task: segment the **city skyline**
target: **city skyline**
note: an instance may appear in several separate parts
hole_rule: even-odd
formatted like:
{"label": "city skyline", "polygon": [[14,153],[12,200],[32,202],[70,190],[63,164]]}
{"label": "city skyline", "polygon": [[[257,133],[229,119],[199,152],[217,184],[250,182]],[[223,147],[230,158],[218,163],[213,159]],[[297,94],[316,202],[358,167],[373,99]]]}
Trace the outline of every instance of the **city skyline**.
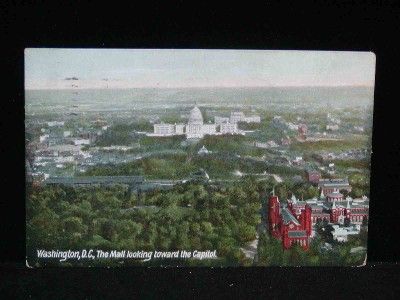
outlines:
{"label": "city skyline", "polygon": [[25,51],[25,89],[74,89],[109,88],[113,89],[134,88],[197,88],[208,87],[212,88],[225,87],[293,87],[326,86],[368,86],[373,87],[375,74],[375,55],[371,52],[305,51],[249,50],[191,50],[181,49],[177,50],[167,49],[65,49],[29,48]]}

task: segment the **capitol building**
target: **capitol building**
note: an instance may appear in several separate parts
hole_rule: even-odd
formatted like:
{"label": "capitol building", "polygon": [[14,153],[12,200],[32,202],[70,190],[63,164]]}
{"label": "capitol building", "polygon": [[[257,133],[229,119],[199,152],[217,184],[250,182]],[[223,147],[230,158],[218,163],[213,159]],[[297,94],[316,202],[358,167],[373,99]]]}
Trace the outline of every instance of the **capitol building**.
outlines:
{"label": "capitol building", "polygon": [[237,112],[231,114],[231,118],[227,118],[215,117],[215,123],[204,123],[202,114],[199,108],[196,105],[190,112],[188,122],[187,124],[168,124],[164,123],[154,124],[154,133],[148,134],[150,136],[162,136],[185,135],[187,139],[202,138],[206,135],[236,134],[244,134],[238,129],[237,122],[241,121],[250,122],[260,122],[260,118],[257,116],[250,117],[246,120],[242,112],[243,119],[237,118]]}

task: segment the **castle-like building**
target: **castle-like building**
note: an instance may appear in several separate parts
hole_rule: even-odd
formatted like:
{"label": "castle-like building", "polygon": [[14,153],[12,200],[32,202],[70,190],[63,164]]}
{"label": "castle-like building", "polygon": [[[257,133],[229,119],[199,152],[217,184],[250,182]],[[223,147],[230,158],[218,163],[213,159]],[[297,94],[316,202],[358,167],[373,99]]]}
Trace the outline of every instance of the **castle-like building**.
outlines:
{"label": "castle-like building", "polygon": [[[341,226],[352,224],[359,226],[365,221],[367,221],[369,216],[369,199],[365,196],[359,199],[353,199],[349,197],[343,200],[343,196],[338,190],[338,186],[331,190],[331,185],[339,185],[347,189],[351,189],[346,180],[340,180],[332,181],[320,179],[321,193],[320,198],[299,201],[294,195],[285,203],[281,203],[276,195],[270,196],[268,203],[268,226],[270,234],[274,237],[282,240],[283,248],[288,249],[295,243],[299,244],[306,250],[308,249],[310,240],[315,234],[315,225],[320,222],[326,222],[334,225]],[[329,191],[328,195],[325,196],[324,191]]]}
{"label": "castle-like building", "polygon": [[312,229],[311,214],[311,208],[307,205],[299,211],[295,211],[295,208],[289,205],[285,205],[280,203],[277,195],[273,195],[269,198],[268,207],[268,223],[269,231],[272,236],[281,240],[284,249],[289,249],[293,244],[297,243],[302,246],[306,251],[309,247],[309,243]]}
{"label": "castle-like building", "polygon": [[189,139],[194,138],[201,138],[205,135],[237,134],[243,134],[238,128],[237,122],[260,122],[260,117],[258,116],[245,117],[242,112],[231,112],[231,118],[215,117],[215,123],[204,123],[203,116],[199,108],[196,105],[190,112],[188,122],[187,124],[166,124],[164,123],[154,124],[154,133],[148,134],[150,136],[161,136],[184,135]]}

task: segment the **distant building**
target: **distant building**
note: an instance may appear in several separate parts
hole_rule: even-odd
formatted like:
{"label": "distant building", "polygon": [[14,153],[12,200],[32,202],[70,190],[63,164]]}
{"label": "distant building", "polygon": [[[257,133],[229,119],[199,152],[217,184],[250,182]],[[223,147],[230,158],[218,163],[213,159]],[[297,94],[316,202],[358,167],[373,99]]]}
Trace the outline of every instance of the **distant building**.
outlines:
{"label": "distant building", "polygon": [[201,155],[209,154],[211,152],[207,150],[204,145],[203,145],[201,149],[199,149],[198,154]]}
{"label": "distant building", "polygon": [[52,122],[47,122],[47,125],[50,127],[60,126],[64,126],[65,122],[63,121],[50,121]]}
{"label": "distant building", "polygon": [[321,173],[317,171],[311,170],[313,171],[309,171],[305,172],[307,173],[307,178],[308,182],[315,184],[318,184],[321,177]]}
{"label": "distant building", "polygon": [[223,123],[229,123],[230,119],[227,117],[225,117],[215,116],[214,120],[215,124],[219,125]]}
{"label": "distant building", "polygon": [[299,209],[291,205],[281,204],[277,195],[273,195],[269,198],[268,205],[268,225],[269,231],[272,236],[281,240],[283,249],[288,249],[295,244],[299,244],[303,249],[307,250],[309,247],[310,238],[312,231],[312,225],[311,208],[309,205],[305,205],[303,209]]}
{"label": "distant building", "polygon": [[351,193],[351,187],[349,183],[347,178],[344,179],[319,179],[318,186],[322,191],[324,195],[325,195],[342,190],[346,190]]}
{"label": "distant building", "polygon": [[287,146],[291,144],[291,139],[288,137],[284,138],[282,138],[281,141],[282,146]]}
{"label": "distant building", "polygon": [[[196,105],[190,112],[189,119],[187,124],[154,124],[154,134],[147,134],[150,136],[162,136],[183,135],[185,134],[188,139],[195,138],[202,138],[206,135],[213,135],[230,133],[231,134],[237,133],[237,125],[235,124],[225,122],[219,123],[215,122],[215,123],[204,124],[203,116],[199,108]],[[216,119],[217,122],[226,121],[227,118],[223,119]],[[217,130],[219,125],[220,131]]]}
{"label": "distant building", "polygon": [[261,121],[261,120],[260,116],[254,115],[252,116],[245,117],[245,118],[244,122],[249,123],[260,123]]}
{"label": "distant building", "polygon": [[297,157],[296,156],[294,160],[292,160],[292,164],[297,165],[301,165],[303,162],[303,158],[300,156]]}
{"label": "distant building", "polygon": [[[288,249],[294,244],[298,244],[306,250],[308,249],[311,238],[315,236],[315,229],[314,225],[321,222],[326,222],[332,224],[334,230],[332,233],[334,239],[338,241],[347,241],[348,235],[357,234],[360,232],[360,225],[369,218],[369,200],[365,196],[361,199],[353,199],[349,197],[346,200],[330,202],[323,197],[319,199],[316,198],[304,201],[299,201],[293,194],[291,199],[287,199],[287,203],[280,203],[277,196],[273,195],[269,197],[268,206],[268,226],[269,232],[272,236],[281,240],[283,249]],[[348,225],[346,225],[346,220],[348,220]]]}
{"label": "distant building", "polygon": [[307,125],[303,124],[299,124],[298,127],[298,136],[300,139],[304,139],[305,140],[307,136],[308,130]]}
{"label": "distant building", "polygon": [[213,135],[217,133],[217,125],[215,124],[204,124],[202,127],[202,131],[204,135],[206,134]]}
{"label": "distant building", "polygon": [[360,225],[354,225],[350,227],[340,227],[340,225],[336,224],[334,225],[332,225],[333,230],[331,233],[333,237],[333,239],[339,242],[347,242],[348,240],[348,236],[351,235],[356,235],[360,233],[360,229],[361,229]]}
{"label": "distant building", "polygon": [[289,122],[287,123],[286,124],[288,128],[289,129],[294,131],[299,129],[299,125]]}
{"label": "distant building", "polygon": [[175,133],[175,126],[172,124],[164,124],[160,123],[162,124],[154,124],[154,132],[156,135],[165,136],[174,135]]}
{"label": "distant building", "polygon": [[326,126],[326,130],[333,131],[337,131],[339,128],[340,127],[336,124],[329,124]]}
{"label": "distant building", "polygon": [[254,115],[246,117],[244,113],[240,111],[235,111],[237,112],[231,112],[230,119],[230,123],[246,122],[247,123],[260,123],[261,121],[261,120],[260,116]]}
{"label": "distant building", "polygon": [[146,134],[149,136],[164,136],[181,135],[185,134],[188,139],[195,138],[202,138],[206,135],[235,134],[244,133],[238,129],[237,122],[258,123],[261,121],[260,117],[255,115],[246,117],[243,112],[232,112],[230,118],[216,116],[213,123],[204,124],[203,116],[199,108],[196,105],[190,112],[189,119],[187,124],[154,124],[154,133]]}
{"label": "distant building", "polygon": [[221,134],[231,134],[236,133],[238,132],[237,125],[236,123],[221,123],[220,126],[220,130]]}
{"label": "distant building", "polygon": [[42,134],[39,138],[40,143],[43,143],[49,139],[49,135],[47,134],[43,135]]}
{"label": "distant building", "polygon": [[344,198],[343,194],[341,194],[338,190],[334,190],[333,192],[326,195],[326,200],[331,203],[335,202],[336,201],[343,201],[343,196]]}
{"label": "distant building", "polygon": [[354,126],[354,130],[358,132],[364,132],[364,127],[362,126]]}
{"label": "distant building", "polygon": [[265,143],[259,142],[254,142],[254,146],[258,148],[268,149],[269,148],[274,148],[279,146],[275,141],[271,140],[270,140]]}
{"label": "distant building", "polygon": [[342,121],[338,118],[333,117],[329,112],[327,115],[327,118],[328,122],[335,124],[340,124],[341,122]]}
{"label": "distant building", "polygon": [[185,125],[183,124],[176,124],[175,127],[175,132],[177,135],[181,135],[185,133]]}
{"label": "distant building", "polygon": [[230,119],[230,123],[236,123],[241,122],[245,120],[245,116],[243,112],[237,111],[239,112],[231,112]]}
{"label": "distant building", "polygon": [[329,163],[328,166],[328,174],[333,175],[335,174],[335,164],[333,163]]}
{"label": "distant building", "polygon": [[74,139],[73,141],[74,145],[90,145],[90,139]]}

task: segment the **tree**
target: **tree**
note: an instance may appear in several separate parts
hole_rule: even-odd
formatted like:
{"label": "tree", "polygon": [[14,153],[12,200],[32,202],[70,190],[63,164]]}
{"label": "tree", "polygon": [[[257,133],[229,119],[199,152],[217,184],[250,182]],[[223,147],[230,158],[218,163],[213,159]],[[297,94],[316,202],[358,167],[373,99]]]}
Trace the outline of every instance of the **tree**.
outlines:
{"label": "tree", "polygon": [[342,189],[339,191],[343,196],[345,198],[349,196],[349,193],[347,189]]}
{"label": "tree", "polygon": [[368,226],[368,217],[364,216],[362,222],[362,226],[364,227]]}

